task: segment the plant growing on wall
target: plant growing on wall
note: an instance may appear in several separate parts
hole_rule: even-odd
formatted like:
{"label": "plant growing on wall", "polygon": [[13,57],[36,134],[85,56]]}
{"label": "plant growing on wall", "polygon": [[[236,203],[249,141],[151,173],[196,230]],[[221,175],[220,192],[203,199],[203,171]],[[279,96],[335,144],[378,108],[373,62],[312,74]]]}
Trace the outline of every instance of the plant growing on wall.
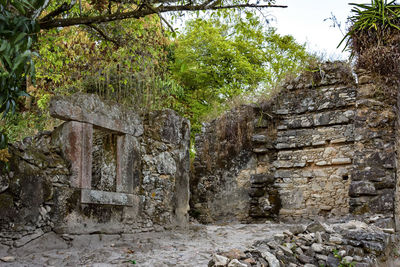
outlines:
{"label": "plant growing on wall", "polygon": [[345,48],[349,48],[352,53],[356,58],[357,62],[357,67],[369,70],[371,72],[382,77],[386,77],[386,83],[398,83],[398,78],[400,74],[400,48],[398,44],[400,41],[400,6],[395,1],[379,0],[371,0],[371,4],[351,4],[353,7],[352,11],[353,15],[349,19],[351,23],[349,30],[339,45],[345,42]]}

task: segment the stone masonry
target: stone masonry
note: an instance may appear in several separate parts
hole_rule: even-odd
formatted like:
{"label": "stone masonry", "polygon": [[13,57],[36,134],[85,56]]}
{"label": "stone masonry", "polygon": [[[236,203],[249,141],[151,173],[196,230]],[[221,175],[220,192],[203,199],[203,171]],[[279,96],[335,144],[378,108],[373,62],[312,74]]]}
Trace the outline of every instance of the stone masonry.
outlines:
{"label": "stone masonry", "polygon": [[[242,107],[230,112],[204,126],[203,132],[196,139],[197,154],[194,164],[195,168],[191,180],[191,189],[194,197],[191,201],[192,213],[197,215],[200,221],[231,220],[252,221],[262,218],[276,218],[289,220],[308,219],[319,217],[343,216],[349,214],[383,214],[391,220],[394,214],[395,174],[396,170],[395,157],[395,107],[393,103],[387,103],[379,100],[371,78],[360,72],[358,85],[349,67],[340,61],[322,65],[319,71],[301,76],[285,84],[283,90],[269,101]],[[209,143],[229,143],[229,139],[215,131],[230,116],[241,119],[244,115],[249,126],[241,129],[241,135],[247,138],[244,146],[238,146],[239,151],[226,155],[222,153],[212,153],[216,148]],[[227,217],[214,207],[216,202],[221,196],[230,201],[239,201],[236,212]],[[213,162],[225,162],[226,166],[238,161],[242,162],[241,166],[235,163],[236,169],[213,165]],[[236,188],[234,196],[227,188],[228,183],[230,188]],[[240,199],[235,199],[236,195],[242,195]],[[206,168],[211,164],[214,168]]]}
{"label": "stone masonry", "polygon": [[152,112],[142,117],[117,105],[106,103],[93,95],[78,94],[67,97],[53,97],[50,106],[51,115],[66,121],[53,131],[41,134],[33,138],[28,138],[9,147],[12,157],[10,161],[10,173],[0,173],[1,188],[0,195],[1,214],[0,219],[0,243],[10,246],[20,246],[50,231],[66,234],[82,234],[99,233],[112,234],[151,230],[161,226],[184,226],[188,220],[189,198],[189,175],[190,165],[189,152],[190,130],[189,122],[170,110]]}

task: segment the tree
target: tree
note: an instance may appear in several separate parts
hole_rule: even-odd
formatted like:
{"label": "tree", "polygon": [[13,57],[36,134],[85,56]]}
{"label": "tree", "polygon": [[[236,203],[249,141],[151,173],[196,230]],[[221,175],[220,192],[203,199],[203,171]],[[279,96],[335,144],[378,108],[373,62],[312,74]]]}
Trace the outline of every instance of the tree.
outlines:
{"label": "tree", "polygon": [[217,16],[209,20],[198,19],[188,22],[185,34],[177,39],[174,51],[174,60],[171,66],[172,75],[186,91],[181,101],[188,106],[186,116],[191,118],[193,131],[197,132],[201,129],[200,118],[215,108],[224,109],[226,103],[240,95],[254,95],[262,93],[267,93],[279,83],[288,73],[295,73],[305,67],[312,56],[306,52],[305,46],[296,43],[292,36],[280,36],[274,28],[264,27],[258,18],[251,13],[241,14],[222,20]]}
{"label": "tree", "polygon": [[[28,76],[34,84],[35,80],[35,71],[32,58],[34,54],[32,47],[36,40],[36,36],[40,29],[44,30],[77,25],[88,25],[106,40],[113,41],[107,34],[101,24],[132,18],[138,19],[156,13],[168,26],[170,24],[161,16],[164,12],[174,12],[227,9],[232,8],[251,8],[284,7],[276,4],[274,0],[266,0],[262,3],[253,4],[247,0],[205,0],[201,1],[185,0],[158,0],[154,1],[144,0],[93,0],[85,1],[79,0],[61,1],[39,0],[0,0],[0,99],[0,111],[5,116],[11,109],[14,113],[18,97],[26,95],[26,87]],[[0,149],[6,146],[7,140],[4,134],[0,132]]]}

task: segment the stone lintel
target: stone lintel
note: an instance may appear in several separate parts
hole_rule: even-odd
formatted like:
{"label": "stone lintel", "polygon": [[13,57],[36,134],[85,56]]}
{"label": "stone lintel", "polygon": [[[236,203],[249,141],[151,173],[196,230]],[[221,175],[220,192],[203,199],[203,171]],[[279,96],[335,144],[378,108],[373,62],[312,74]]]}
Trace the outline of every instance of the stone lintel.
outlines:
{"label": "stone lintel", "polygon": [[92,94],[86,94],[79,93],[69,96],[53,97],[50,102],[50,116],[67,121],[76,121],[91,124],[108,130],[135,136],[139,136],[143,134],[143,125],[139,116],[131,110],[126,110],[116,105],[106,103],[97,96]]}
{"label": "stone lintel", "polygon": [[110,192],[95,190],[86,189],[82,189],[81,192],[81,203],[84,204],[93,204],[112,205],[129,206],[133,206],[134,200],[134,195],[132,194],[121,193],[115,192]]}

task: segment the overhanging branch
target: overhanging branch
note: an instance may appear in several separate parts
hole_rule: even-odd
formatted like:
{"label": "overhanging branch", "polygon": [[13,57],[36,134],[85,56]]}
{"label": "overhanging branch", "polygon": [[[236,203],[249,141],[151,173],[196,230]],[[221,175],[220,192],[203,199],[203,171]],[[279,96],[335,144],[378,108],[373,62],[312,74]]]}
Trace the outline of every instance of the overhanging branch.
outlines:
{"label": "overhanging branch", "polygon": [[204,3],[197,5],[182,5],[168,6],[152,7],[150,8],[146,5],[141,8],[132,11],[98,16],[88,17],[65,18],[55,19],[45,19],[46,17],[40,20],[39,23],[41,29],[49,29],[57,27],[66,27],[76,25],[88,25],[101,23],[132,18],[140,18],[152,14],[158,14],[167,12],[186,11],[214,10],[222,9],[245,8],[285,8],[288,6],[282,5],[268,5],[246,4],[241,4],[221,6],[216,6],[211,4],[211,1],[206,1],[204,6]]}
{"label": "overhanging branch", "polygon": [[95,25],[87,25],[94,30],[105,40],[113,43],[118,47],[122,46],[121,45],[118,41],[115,40],[110,37],[103,31],[98,27]]}

